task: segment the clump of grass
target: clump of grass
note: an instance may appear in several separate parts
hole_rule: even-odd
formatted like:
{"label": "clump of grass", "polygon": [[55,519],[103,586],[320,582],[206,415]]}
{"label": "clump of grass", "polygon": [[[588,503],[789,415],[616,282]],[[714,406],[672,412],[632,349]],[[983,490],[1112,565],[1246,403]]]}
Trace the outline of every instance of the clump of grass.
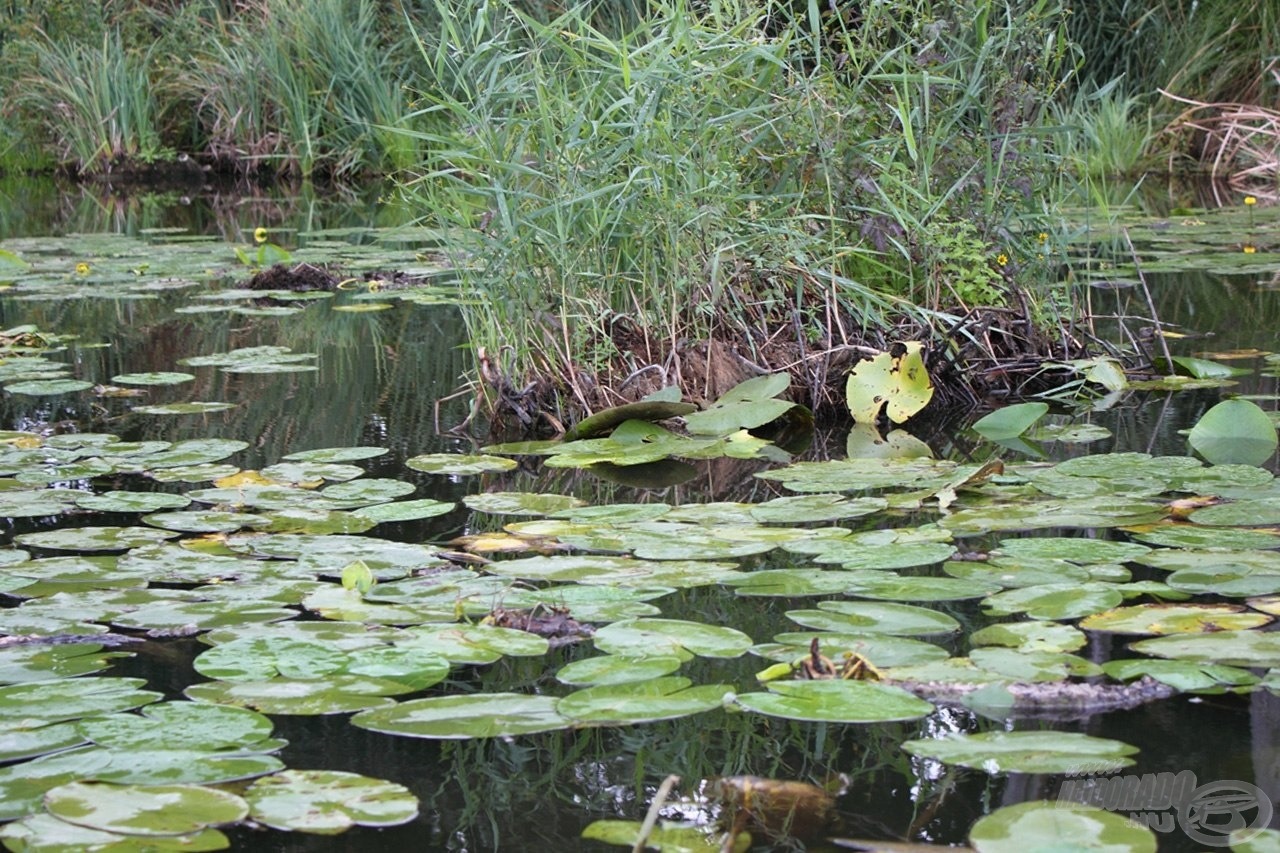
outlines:
{"label": "clump of grass", "polygon": [[106,168],[125,162],[151,162],[169,154],[161,139],[158,98],[150,76],[150,52],[127,49],[117,31],[106,31],[97,44],[55,40],[45,36],[27,43],[29,72],[13,84],[16,101],[33,116],[56,147],[63,162],[68,162],[81,172]]}
{"label": "clump of grass", "polygon": [[718,342],[732,366],[743,370],[792,369],[818,396],[858,345],[885,340],[905,316],[917,330],[941,319],[940,309],[1006,302],[1021,261],[1019,215],[1053,203],[1039,194],[1049,178],[1034,123],[1063,63],[1052,13],[1030,31],[1014,17],[992,21],[989,3],[957,3],[951,17],[938,17],[924,1],[876,4],[857,28],[796,18],[776,5],[655,3],[635,27],[610,35],[597,26],[586,3],[543,23],[510,3],[470,4],[436,0],[437,26],[421,35],[422,76],[436,85],[423,93],[427,171],[403,190],[461,246],[455,261],[486,298],[466,311],[481,374],[497,380],[507,398],[551,380],[561,400],[588,409],[612,399],[601,387],[632,384],[640,374],[710,394]]}

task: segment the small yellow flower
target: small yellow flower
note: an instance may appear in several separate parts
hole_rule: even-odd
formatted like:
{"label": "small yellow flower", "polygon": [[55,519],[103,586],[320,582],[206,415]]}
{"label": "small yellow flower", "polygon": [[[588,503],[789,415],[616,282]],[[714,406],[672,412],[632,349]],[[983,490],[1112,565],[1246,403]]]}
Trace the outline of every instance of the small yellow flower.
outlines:
{"label": "small yellow flower", "polygon": [[261,244],[266,242],[268,238],[268,232],[266,228],[259,226],[253,233],[254,239],[256,243]]}
{"label": "small yellow flower", "polygon": [[76,264],[75,271],[77,275],[87,275],[91,270],[90,264],[82,261]]}
{"label": "small yellow flower", "polygon": [[1255,246],[1249,244],[1245,244],[1242,249],[1245,254],[1252,254],[1256,253],[1257,249]]}
{"label": "small yellow flower", "polygon": [[1009,262],[1009,257],[1004,253],[1000,253],[996,259],[998,266],[1006,266]]}
{"label": "small yellow flower", "polygon": [[1252,196],[1246,196],[1244,199],[1244,204],[1247,206],[1251,206],[1256,205],[1257,201],[1256,197]]}
{"label": "small yellow flower", "polygon": [[1047,242],[1049,237],[1048,233],[1044,232],[1040,232],[1037,236],[1038,242],[1042,244]]}

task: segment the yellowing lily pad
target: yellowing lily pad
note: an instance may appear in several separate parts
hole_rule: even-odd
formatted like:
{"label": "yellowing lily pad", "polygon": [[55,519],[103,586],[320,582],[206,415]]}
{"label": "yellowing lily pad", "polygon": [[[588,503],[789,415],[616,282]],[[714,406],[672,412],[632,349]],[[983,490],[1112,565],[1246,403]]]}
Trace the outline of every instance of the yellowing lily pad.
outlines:
{"label": "yellowing lily pad", "polygon": [[1080,627],[1087,630],[1113,633],[1158,635],[1175,634],[1189,634],[1228,630],[1246,630],[1268,624],[1273,618],[1262,613],[1253,612],[1240,605],[1216,604],[1158,604],[1151,603],[1116,608],[1091,615],[1080,621]]}
{"label": "yellowing lily pad", "polygon": [[409,822],[418,816],[418,798],[402,785],[349,772],[316,770],[288,770],[256,780],[244,793],[250,808],[250,815],[255,821],[277,829],[327,835],[338,834],[356,825],[379,827],[393,826]]}
{"label": "yellowing lily pad", "polygon": [[850,374],[846,384],[847,403],[857,423],[874,423],[882,409],[892,422],[901,423],[922,410],[932,398],[933,386],[923,361],[923,344],[915,340],[901,344],[895,344],[889,351],[859,363]]}

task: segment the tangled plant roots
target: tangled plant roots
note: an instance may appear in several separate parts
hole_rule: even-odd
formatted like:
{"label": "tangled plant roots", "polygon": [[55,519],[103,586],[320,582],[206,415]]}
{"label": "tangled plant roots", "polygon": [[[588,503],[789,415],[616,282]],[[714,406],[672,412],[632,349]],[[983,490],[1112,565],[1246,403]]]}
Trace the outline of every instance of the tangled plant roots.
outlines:
{"label": "tangled plant roots", "polygon": [[1166,127],[1165,133],[1185,138],[1179,149],[1197,152],[1199,167],[1215,179],[1225,181],[1234,191],[1245,192],[1275,200],[1280,197],[1280,111],[1239,103],[1204,103],[1176,96],[1162,90],[1163,95],[1190,106]]}

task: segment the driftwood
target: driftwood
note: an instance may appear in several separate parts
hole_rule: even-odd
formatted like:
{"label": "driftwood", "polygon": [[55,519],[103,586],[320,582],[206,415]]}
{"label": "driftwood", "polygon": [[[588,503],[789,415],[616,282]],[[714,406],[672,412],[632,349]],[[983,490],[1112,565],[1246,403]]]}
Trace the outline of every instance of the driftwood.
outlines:
{"label": "driftwood", "polygon": [[[1111,711],[1132,709],[1148,703],[1172,697],[1178,690],[1147,676],[1126,684],[1077,682],[1011,683],[1003,685],[1013,699],[1010,715],[1027,717],[1076,718]],[[945,704],[958,704],[971,694],[992,685],[988,683],[889,681],[885,682],[907,690],[924,699]]]}

